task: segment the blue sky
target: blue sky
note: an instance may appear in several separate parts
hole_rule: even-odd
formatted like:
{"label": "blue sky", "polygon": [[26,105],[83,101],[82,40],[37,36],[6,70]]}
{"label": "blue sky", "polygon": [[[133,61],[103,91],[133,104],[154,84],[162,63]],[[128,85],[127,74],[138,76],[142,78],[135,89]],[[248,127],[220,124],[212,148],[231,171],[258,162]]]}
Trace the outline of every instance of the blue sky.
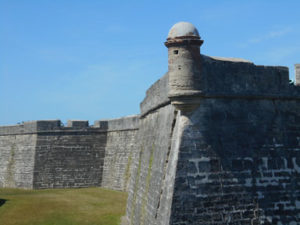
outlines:
{"label": "blue sky", "polygon": [[94,120],[120,117],[139,113],[139,105],[145,96],[146,89],[167,71],[167,50],[163,43],[172,25],[180,21],[189,21],[197,27],[204,42],[200,50],[204,54],[213,56],[236,57],[250,60],[259,65],[281,65],[290,67],[290,78],[294,80],[294,63],[300,63],[300,0],[264,1],[260,0],[196,1],[134,1],[50,0],[39,1],[29,0],[0,0],[0,125],[15,124],[23,121],[43,119],[61,119],[64,123],[69,119],[88,119],[92,125]]}

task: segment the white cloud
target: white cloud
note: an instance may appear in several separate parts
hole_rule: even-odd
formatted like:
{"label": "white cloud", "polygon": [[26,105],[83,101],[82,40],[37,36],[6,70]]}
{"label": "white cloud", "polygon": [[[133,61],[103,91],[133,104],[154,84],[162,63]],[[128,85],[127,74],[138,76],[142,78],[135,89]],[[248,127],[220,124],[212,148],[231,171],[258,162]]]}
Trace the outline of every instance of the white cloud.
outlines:
{"label": "white cloud", "polygon": [[264,35],[250,39],[248,42],[251,43],[259,43],[265,41],[283,36],[293,31],[291,27],[286,27],[288,28],[285,28],[281,30],[275,31],[271,31],[267,33]]}
{"label": "white cloud", "polygon": [[293,27],[286,27],[279,30],[274,31],[270,31],[262,35],[249,39],[243,43],[241,43],[237,46],[245,48],[249,46],[250,45],[257,44],[268,41],[272,39],[275,39],[286,35],[294,31],[292,28]]}
{"label": "white cloud", "polygon": [[287,46],[283,47],[278,47],[265,52],[265,53],[261,55],[261,60],[263,59],[267,59],[271,62],[276,63],[280,63],[289,57],[290,57],[296,54],[300,51],[300,46]]}

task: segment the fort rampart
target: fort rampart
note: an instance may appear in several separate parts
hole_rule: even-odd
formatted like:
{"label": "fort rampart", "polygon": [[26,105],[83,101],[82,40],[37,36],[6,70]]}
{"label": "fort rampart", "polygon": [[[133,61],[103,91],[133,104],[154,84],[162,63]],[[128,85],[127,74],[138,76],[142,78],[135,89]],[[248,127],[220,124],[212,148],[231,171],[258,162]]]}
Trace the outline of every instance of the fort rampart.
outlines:
{"label": "fort rampart", "polygon": [[61,126],[60,120],[27,122],[16,126],[0,127],[0,187],[43,188],[57,188],[99,186],[117,190],[123,190],[129,193],[126,214],[122,220],[122,225],[219,225],[228,224],[251,225],[262,224],[295,225],[300,224],[300,98],[299,73],[296,67],[296,83],[290,82],[288,68],[280,66],[260,66],[244,59],[211,57],[200,54],[200,47],[203,43],[196,28],[190,23],[182,22],[173,26],[165,43],[169,55],[169,71],[148,89],[146,96],[140,107],[140,115],[105,121],[96,121],[94,126],[88,126],[87,121],[69,121],[67,126]]}
{"label": "fort rampart", "polygon": [[96,121],[94,126],[88,126],[88,121],[68,121],[67,126],[62,126],[60,120],[55,120],[33,121],[14,126],[8,126],[0,127],[0,187],[7,187],[36,188],[62,188],[100,186],[118,190],[126,190],[127,188],[131,164],[136,154],[136,136],[139,120],[137,116],[133,116],[114,120],[102,121]]}
{"label": "fort rampart", "polygon": [[147,90],[147,95],[141,106],[142,117],[140,123],[140,158],[135,163],[130,189],[126,216],[123,220],[123,224],[220,224],[297,224],[299,220],[300,206],[300,176],[300,113],[300,89],[289,82],[288,68],[259,66],[245,60],[209,57],[201,55],[204,89],[193,101],[197,105],[196,109],[187,112],[176,109],[168,98],[168,73]]}

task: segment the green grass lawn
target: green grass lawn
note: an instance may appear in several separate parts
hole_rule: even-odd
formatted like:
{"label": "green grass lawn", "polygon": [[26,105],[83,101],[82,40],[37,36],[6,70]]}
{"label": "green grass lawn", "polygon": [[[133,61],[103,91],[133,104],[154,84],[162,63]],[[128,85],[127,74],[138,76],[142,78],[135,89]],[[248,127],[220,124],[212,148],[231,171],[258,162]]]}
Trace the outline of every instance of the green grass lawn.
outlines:
{"label": "green grass lawn", "polygon": [[[13,189],[0,189],[0,225],[119,225],[121,216],[125,214],[125,210],[127,197],[127,193],[98,188],[66,189],[29,190]],[[2,200],[6,200],[4,204]]]}

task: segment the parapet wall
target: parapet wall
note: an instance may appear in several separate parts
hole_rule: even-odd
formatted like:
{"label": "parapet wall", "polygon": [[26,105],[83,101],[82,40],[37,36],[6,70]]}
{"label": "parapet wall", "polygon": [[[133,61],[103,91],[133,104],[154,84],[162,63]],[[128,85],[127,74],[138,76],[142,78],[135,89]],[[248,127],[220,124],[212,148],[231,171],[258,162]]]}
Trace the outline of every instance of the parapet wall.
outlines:
{"label": "parapet wall", "polygon": [[275,97],[288,96],[292,95],[290,88],[289,77],[289,72],[287,67],[277,66],[259,66],[247,61],[238,59],[224,58],[210,57],[202,55],[202,69],[204,88],[204,93],[210,95],[221,96],[258,97]]}
{"label": "parapet wall", "polygon": [[[289,72],[287,67],[279,66],[259,66],[249,61],[235,58],[229,58],[213,57],[201,55],[201,75],[202,88],[201,93],[193,97],[198,98],[234,98],[257,99],[299,99],[300,93],[300,88],[292,84],[289,79]],[[169,74],[167,73],[157,81],[147,90],[145,98],[140,105],[141,113],[141,117],[145,116],[149,113],[171,103],[168,97],[169,87]]]}
{"label": "parapet wall", "polygon": [[140,105],[141,115],[141,117],[145,117],[148,114],[166,105],[170,104],[170,99],[168,98],[169,86],[168,84],[169,80],[169,75],[167,72],[164,76],[157,81],[147,90],[145,99],[144,99]]}
{"label": "parapet wall", "polygon": [[[130,165],[135,156],[135,138],[138,127],[138,116],[132,116],[113,120],[96,122],[94,126],[88,126],[88,121],[69,121],[66,127],[62,126],[60,120],[31,121],[20,125],[0,127],[0,165],[4,165],[0,167],[0,187],[43,188],[87,187],[92,186],[104,186],[108,188],[120,190],[126,190],[128,180],[127,175],[131,167]],[[118,157],[112,160],[108,155],[112,152],[111,148]],[[116,178],[113,182],[108,182],[111,177]],[[115,148],[119,145],[124,148]]]}
{"label": "parapet wall", "polygon": [[256,65],[252,62],[239,59],[211,57],[202,55],[201,63],[202,69],[202,80],[203,84],[202,97],[211,97],[216,98],[220,97],[227,98],[239,98],[272,99],[280,99],[284,98],[289,99],[294,98],[299,98],[300,94],[299,88],[294,86],[289,79],[289,72],[287,67],[279,66],[264,66]]}

